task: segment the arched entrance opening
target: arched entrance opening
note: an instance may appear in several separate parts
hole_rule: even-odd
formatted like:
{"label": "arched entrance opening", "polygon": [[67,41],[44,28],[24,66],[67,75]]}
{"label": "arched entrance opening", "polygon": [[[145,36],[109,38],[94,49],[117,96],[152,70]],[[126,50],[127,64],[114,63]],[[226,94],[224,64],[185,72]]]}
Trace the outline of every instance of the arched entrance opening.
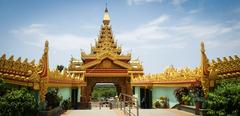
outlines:
{"label": "arched entrance opening", "polygon": [[121,93],[125,93],[131,95],[132,95],[130,80],[130,77],[88,77],[86,78],[87,86],[83,87],[82,86],[82,90],[81,93],[82,91],[81,101],[85,102],[89,102],[90,101],[92,97],[92,93],[94,89],[95,86],[99,83],[111,83],[113,87],[114,85],[116,90],[115,93],[117,95],[119,95]]}
{"label": "arched entrance opening", "polygon": [[116,86],[115,87],[114,83],[97,83],[93,88],[91,95],[91,100],[92,102],[96,102],[105,100],[115,97],[117,95]]}
{"label": "arched entrance opening", "polygon": [[109,105],[108,103],[113,100],[114,100],[114,98],[117,94],[118,96],[117,89],[117,88],[114,83],[96,83],[96,84],[93,88],[91,95],[91,106],[94,107],[99,107],[100,102],[102,103],[106,103],[104,104]]}

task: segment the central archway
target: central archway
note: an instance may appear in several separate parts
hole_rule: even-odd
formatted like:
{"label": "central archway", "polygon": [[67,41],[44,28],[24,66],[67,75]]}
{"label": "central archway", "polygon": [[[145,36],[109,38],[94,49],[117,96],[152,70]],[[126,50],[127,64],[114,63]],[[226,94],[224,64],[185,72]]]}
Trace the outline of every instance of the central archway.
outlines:
{"label": "central archway", "polygon": [[87,103],[89,102],[91,97],[91,93],[93,92],[93,89],[97,83],[112,83],[114,84],[116,88],[117,94],[118,96],[121,93],[126,93],[124,94],[132,95],[130,80],[130,77],[88,77],[86,78],[87,86],[83,87],[82,88],[82,92],[81,101]]}
{"label": "central archway", "polygon": [[112,28],[110,24],[110,19],[107,7],[104,12],[103,23],[100,30],[99,35],[95,41],[95,45],[91,46],[91,52],[89,53],[81,52],[81,59],[71,58],[69,67],[67,72],[71,75],[76,76],[84,78],[86,86],[81,87],[81,96],[80,101],[81,107],[89,106],[90,97],[94,86],[98,83],[114,83],[117,89],[117,94],[122,93],[132,95],[131,83],[131,79],[135,78],[135,77],[143,75],[143,68],[141,62],[137,59],[133,60],[130,52],[123,54],[121,46],[119,46],[112,32]]}
{"label": "central archway", "polygon": [[117,94],[118,96],[116,89],[117,91],[115,84],[111,83],[97,83],[93,88],[93,90],[91,94],[91,101],[92,103],[95,102],[103,101],[114,98]]}

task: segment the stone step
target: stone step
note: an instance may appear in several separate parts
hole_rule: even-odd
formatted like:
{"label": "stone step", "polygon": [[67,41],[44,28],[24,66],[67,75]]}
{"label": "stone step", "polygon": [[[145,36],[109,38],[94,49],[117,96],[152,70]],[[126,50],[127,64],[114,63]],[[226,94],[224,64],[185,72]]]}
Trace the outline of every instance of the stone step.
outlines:
{"label": "stone step", "polygon": [[198,112],[195,106],[182,105],[178,105],[177,109],[178,108],[180,110],[181,110],[192,113],[196,115],[199,115],[199,110]]}

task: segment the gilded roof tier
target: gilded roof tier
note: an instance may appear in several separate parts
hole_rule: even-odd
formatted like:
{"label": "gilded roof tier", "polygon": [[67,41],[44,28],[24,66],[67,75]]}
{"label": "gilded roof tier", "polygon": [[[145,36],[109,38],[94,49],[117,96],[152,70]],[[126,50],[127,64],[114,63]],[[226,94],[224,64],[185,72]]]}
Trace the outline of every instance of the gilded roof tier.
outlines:
{"label": "gilded roof tier", "polygon": [[130,70],[143,70],[142,64],[138,61],[140,60],[131,60],[131,53],[124,54],[123,55],[121,46],[119,46],[113,34],[111,25],[110,24],[110,18],[109,13],[107,8],[106,7],[103,18],[103,23],[101,26],[98,37],[97,38],[95,41],[94,45],[91,45],[91,52],[88,54],[83,51],[81,53],[81,60],[74,58],[71,59],[70,62],[68,69],[71,71],[83,71],[87,69],[95,66],[103,62],[103,60],[108,59],[110,59],[112,62],[113,63],[123,68]]}
{"label": "gilded roof tier", "polygon": [[108,11],[108,9],[106,8],[104,13],[103,20],[103,25],[101,25],[100,31],[94,46],[91,46],[91,53],[89,54],[87,54],[84,52],[81,53],[82,59],[82,60],[89,59],[95,59],[104,54],[111,54],[111,55],[120,59],[124,59],[129,60],[131,59],[131,54],[125,54],[127,55],[122,54],[122,50],[120,46],[118,46],[117,41],[115,39],[113,34],[111,25],[109,25],[110,21],[110,17]]}

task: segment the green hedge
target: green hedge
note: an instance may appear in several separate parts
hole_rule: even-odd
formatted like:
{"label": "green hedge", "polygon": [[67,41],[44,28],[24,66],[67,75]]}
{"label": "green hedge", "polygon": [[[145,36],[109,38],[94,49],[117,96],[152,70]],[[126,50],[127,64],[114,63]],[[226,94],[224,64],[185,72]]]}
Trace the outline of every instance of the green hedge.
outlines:
{"label": "green hedge", "polygon": [[224,81],[220,81],[213,91],[209,93],[208,102],[208,106],[209,112],[208,110],[208,115],[220,115],[224,116],[225,115],[231,114],[234,112],[238,112],[239,114],[240,104],[240,80],[222,80]]}
{"label": "green hedge", "polygon": [[36,115],[38,111],[38,105],[35,99],[33,94],[28,91],[24,88],[23,88],[19,90],[11,90],[7,92],[7,93],[0,97],[0,115],[8,116],[17,116]]}

